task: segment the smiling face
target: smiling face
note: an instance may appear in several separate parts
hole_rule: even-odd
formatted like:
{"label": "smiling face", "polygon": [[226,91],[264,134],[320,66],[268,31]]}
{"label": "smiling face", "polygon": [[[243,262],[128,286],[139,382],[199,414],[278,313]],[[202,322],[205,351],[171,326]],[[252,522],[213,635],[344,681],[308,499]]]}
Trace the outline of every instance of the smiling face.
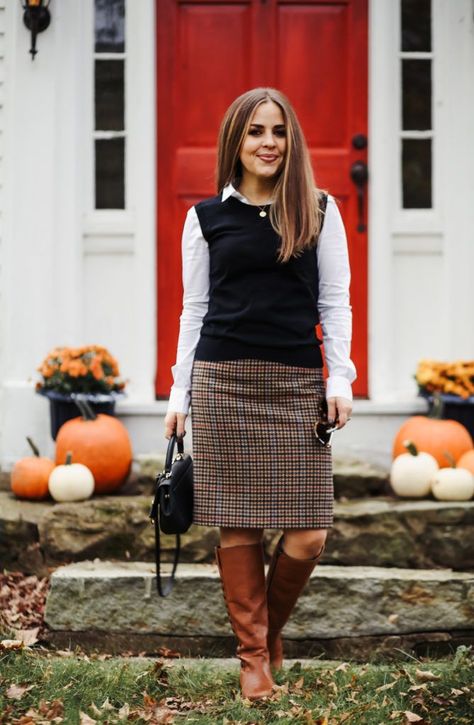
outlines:
{"label": "smiling face", "polygon": [[243,177],[254,177],[260,182],[272,178],[282,167],[287,146],[285,124],[283,114],[279,105],[272,101],[266,101],[257,107],[252,117],[249,129],[243,143],[240,155]]}

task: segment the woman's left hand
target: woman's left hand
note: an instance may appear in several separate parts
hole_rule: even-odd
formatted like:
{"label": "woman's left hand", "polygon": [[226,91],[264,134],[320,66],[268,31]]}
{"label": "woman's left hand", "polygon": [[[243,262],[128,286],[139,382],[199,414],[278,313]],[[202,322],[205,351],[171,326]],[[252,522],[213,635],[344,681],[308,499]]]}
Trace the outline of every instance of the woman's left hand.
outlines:
{"label": "woman's left hand", "polygon": [[343,397],[331,397],[327,399],[328,409],[328,421],[332,422],[338,419],[337,427],[341,430],[344,426],[350,418],[352,410],[352,401]]}

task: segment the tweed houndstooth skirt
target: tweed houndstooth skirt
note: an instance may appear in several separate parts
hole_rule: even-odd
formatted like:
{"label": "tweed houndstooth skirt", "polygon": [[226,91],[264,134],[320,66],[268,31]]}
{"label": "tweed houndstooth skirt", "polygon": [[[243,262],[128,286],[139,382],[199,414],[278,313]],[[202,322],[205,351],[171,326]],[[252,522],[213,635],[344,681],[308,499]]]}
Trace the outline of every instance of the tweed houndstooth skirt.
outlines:
{"label": "tweed houndstooth skirt", "polygon": [[322,368],[308,368],[264,360],[246,358],[226,361],[194,360],[192,368],[191,413],[194,484],[194,524],[211,526],[289,528],[328,528],[333,526],[334,493],[331,449],[323,446],[316,438],[314,426],[318,418],[318,404],[326,393]]}

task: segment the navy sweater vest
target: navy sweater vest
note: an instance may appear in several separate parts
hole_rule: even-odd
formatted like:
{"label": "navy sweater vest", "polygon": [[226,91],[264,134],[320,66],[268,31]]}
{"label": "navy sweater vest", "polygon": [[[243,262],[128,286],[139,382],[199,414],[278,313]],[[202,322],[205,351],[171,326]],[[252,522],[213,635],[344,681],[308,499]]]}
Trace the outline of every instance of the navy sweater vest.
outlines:
{"label": "navy sweater vest", "polygon": [[230,196],[223,202],[220,194],[197,203],[195,207],[204,237],[208,244],[210,257],[210,278],[208,310],[204,317],[195,356],[197,360],[217,361],[248,358],[268,360],[306,367],[323,367],[320,346],[323,342],[317,337],[315,328],[319,321],[317,305],[318,295],[318,266],[315,246],[305,250],[299,258],[292,257],[286,264],[276,261],[281,238],[274,230],[268,217],[259,217],[259,207],[241,201],[234,196]]}

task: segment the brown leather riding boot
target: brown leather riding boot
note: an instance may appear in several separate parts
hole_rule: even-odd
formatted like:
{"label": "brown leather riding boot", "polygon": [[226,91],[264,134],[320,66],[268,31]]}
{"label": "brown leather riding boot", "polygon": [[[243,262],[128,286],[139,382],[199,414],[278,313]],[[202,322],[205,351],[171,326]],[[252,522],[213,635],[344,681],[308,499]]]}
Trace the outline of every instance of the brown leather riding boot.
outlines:
{"label": "brown leather riding boot", "polygon": [[263,546],[261,542],[253,544],[246,544],[227,547],[215,546],[215,553],[227,610],[232,628],[238,640],[236,655],[241,660],[240,683],[243,697],[254,700],[271,695],[274,682],[271,673],[267,646],[268,616],[265,587]]}
{"label": "brown leather riding boot", "polygon": [[271,668],[277,670],[282,667],[283,659],[283,653],[281,635],[281,631],[289,618],[294,606],[313,570],[319,561],[325,548],[325,543],[316,557],[309,559],[301,559],[288,556],[282,546],[284,537],[282,534],[276,546],[268,569],[266,581],[269,625],[268,638],[267,642],[269,651]]}

